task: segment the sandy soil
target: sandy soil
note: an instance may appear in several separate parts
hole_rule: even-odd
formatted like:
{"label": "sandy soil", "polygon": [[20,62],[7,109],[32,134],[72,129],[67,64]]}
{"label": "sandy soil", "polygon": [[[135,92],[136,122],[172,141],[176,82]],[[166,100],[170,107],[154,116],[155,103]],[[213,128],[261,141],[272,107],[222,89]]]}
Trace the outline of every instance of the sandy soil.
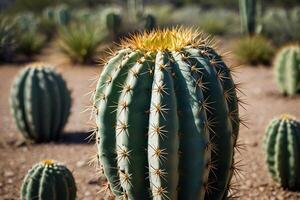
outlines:
{"label": "sandy soil", "polygon": [[[90,200],[99,199],[103,199],[101,194],[98,193],[101,189],[95,167],[87,165],[91,158],[95,153],[95,146],[84,139],[88,136],[88,132],[92,127],[92,121],[89,120],[89,112],[83,113],[83,112],[89,104],[89,95],[83,95],[89,93],[92,89],[90,85],[92,81],[101,70],[100,66],[71,66],[67,61],[63,59],[52,50],[46,49],[38,60],[53,63],[63,75],[72,91],[73,103],[72,112],[61,142],[57,143],[43,144],[22,144],[22,138],[15,127],[10,114],[8,101],[9,95],[9,88],[14,77],[23,65],[4,65],[0,66],[0,199],[7,200],[18,199],[20,185],[23,177],[33,164],[45,158],[49,158],[64,162],[73,172],[78,186],[78,199]],[[246,150],[241,152],[238,156],[241,160],[242,176],[238,181],[240,184],[237,188],[239,192],[239,199],[300,199],[300,193],[290,192],[284,191],[274,183],[269,178],[264,161],[264,155],[262,149],[262,144],[265,127],[272,118],[283,113],[291,113],[300,119],[300,100],[300,95],[293,98],[285,98],[279,94],[274,83],[273,78],[272,69],[261,67],[254,68],[245,66],[236,75],[235,79],[242,83],[243,92],[246,94],[243,98],[247,102],[246,109],[241,108],[241,114],[247,121],[248,128],[242,126],[240,134],[240,142],[246,145]]]}

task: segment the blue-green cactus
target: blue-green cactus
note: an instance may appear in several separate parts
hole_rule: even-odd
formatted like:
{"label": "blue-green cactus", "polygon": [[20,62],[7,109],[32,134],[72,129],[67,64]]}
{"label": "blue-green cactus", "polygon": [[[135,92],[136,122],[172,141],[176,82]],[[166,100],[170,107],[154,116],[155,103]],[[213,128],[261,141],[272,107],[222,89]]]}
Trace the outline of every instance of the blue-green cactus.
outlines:
{"label": "blue-green cactus", "polygon": [[11,93],[10,100],[12,113],[17,127],[26,139],[27,138],[39,142],[44,142],[58,139],[61,132],[69,116],[71,103],[70,93],[63,78],[47,65],[41,64],[31,64],[23,70],[20,73],[15,79],[11,89]]}
{"label": "blue-green cactus", "polygon": [[108,180],[111,190],[117,198],[136,199],[185,199],[189,200],[200,199],[223,199],[227,197],[230,181],[235,168],[233,157],[239,130],[238,100],[236,94],[236,87],[231,77],[231,72],[222,59],[210,45],[211,43],[200,37],[198,33],[191,30],[178,28],[163,30],[159,30],[134,36],[124,41],[121,45],[123,49],[119,51],[107,62],[98,82],[94,97],[94,105],[96,112],[98,157]]}
{"label": "blue-green cactus", "polygon": [[55,199],[60,200],[76,200],[76,184],[73,176],[71,172],[67,168],[67,167],[52,160],[45,160],[37,164],[32,167],[27,174],[24,179],[21,187],[21,191],[20,200],[53,200]]}

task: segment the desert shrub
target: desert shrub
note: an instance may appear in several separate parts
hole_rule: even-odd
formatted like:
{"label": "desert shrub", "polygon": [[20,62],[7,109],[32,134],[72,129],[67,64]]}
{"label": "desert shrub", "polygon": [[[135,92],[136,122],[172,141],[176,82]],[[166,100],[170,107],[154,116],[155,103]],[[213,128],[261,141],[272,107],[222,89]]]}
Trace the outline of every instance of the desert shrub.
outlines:
{"label": "desert shrub", "polygon": [[159,25],[166,25],[170,23],[170,17],[172,12],[174,8],[169,4],[159,4],[157,5],[150,5],[145,7],[145,12],[147,13],[151,13],[156,19],[156,23]]}
{"label": "desert shrub", "polygon": [[2,16],[0,16],[0,62],[3,61],[10,61],[15,51],[16,46],[15,29],[15,24],[10,22],[12,21],[11,20]]}
{"label": "desert shrub", "polygon": [[84,24],[80,23],[71,23],[67,28],[62,27],[59,31],[59,45],[63,53],[69,57],[73,62],[77,62],[82,63],[93,61],[93,59],[97,51],[99,44],[104,40],[107,35],[107,33],[104,29],[105,26],[101,24],[95,24],[95,22],[88,21]]}
{"label": "desert shrub", "polygon": [[275,9],[269,9],[264,16],[262,20],[262,34],[267,37],[272,39],[274,43],[279,44],[277,45],[282,44],[288,41],[300,41],[300,7],[296,7],[289,11],[282,9],[277,8]]}
{"label": "desert shrub", "polygon": [[236,34],[239,33],[239,21],[238,14],[233,11],[224,9],[212,9],[210,10],[201,12],[197,23],[202,30],[208,33],[216,35],[232,34]]}
{"label": "desert shrub", "polygon": [[39,32],[41,32],[44,36],[45,34],[45,36],[48,41],[52,39],[56,33],[56,25],[53,21],[48,19],[43,16],[40,16],[38,20],[39,21],[38,24]]}
{"label": "desert shrub", "polygon": [[21,14],[17,16],[16,16],[15,20],[16,26],[15,33],[16,31],[16,40],[17,52],[21,54],[23,54],[27,56],[31,56],[40,52],[45,43],[45,39],[43,35],[38,32],[38,22],[35,16],[31,13],[27,13],[25,14]]}
{"label": "desert shrub", "polygon": [[272,58],[274,54],[274,49],[270,42],[265,38],[261,36],[248,36],[250,37],[245,37],[236,42],[233,52],[240,63],[247,64],[255,65],[260,64],[270,64]]}

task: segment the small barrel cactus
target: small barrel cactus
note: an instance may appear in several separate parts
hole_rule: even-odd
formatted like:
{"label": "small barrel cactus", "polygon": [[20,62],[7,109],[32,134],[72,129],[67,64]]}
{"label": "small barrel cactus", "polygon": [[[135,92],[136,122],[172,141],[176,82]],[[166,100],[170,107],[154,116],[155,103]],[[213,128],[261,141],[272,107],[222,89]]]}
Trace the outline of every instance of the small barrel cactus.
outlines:
{"label": "small barrel cactus", "polygon": [[300,190],[300,158],[298,154],[300,151],[300,122],[295,120],[295,117],[285,114],[280,117],[279,119],[275,119],[271,121],[266,130],[264,144],[268,169],[273,179],[277,182],[284,188],[294,190]]}
{"label": "small barrel cactus", "polygon": [[61,75],[57,74],[50,66],[37,63],[29,66],[24,69],[20,73],[15,79],[11,89],[11,93],[10,100],[12,113],[17,127],[24,136],[37,142],[44,142],[58,139],[59,135],[68,119],[71,103],[70,92],[67,88],[66,84]]}
{"label": "small barrel cactus", "polygon": [[115,37],[117,33],[118,33],[121,27],[121,24],[122,20],[120,16],[120,15],[117,14],[113,12],[109,12],[106,16],[106,25],[110,33],[113,37]]}
{"label": "small barrel cactus", "polygon": [[291,95],[293,95],[299,92],[300,88],[300,46],[298,45],[289,45],[280,50],[277,55],[274,61],[275,73],[276,81],[280,91],[284,94]]}
{"label": "small barrel cactus", "polygon": [[231,178],[235,168],[233,157],[239,130],[238,100],[236,94],[236,87],[231,76],[231,71],[223,61],[221,56],[210,46],[211,42],[203,37],[197,31],[181,28],[175,28],[141,33],[125,40],[120,44],[123,48],[119,51],[107,62],[98,82],[94,96],[94,105],[96,112],[98,157],[105,175],[108,180],[110,188],[116,197],[135,200],[146,199],[222,199],[226,197],[228,192]]}
{"label": "small barrel cactus", "polygon": [[52,200],[56,199],[59,200],[76,200],[76,184],[73,176],[71,172],[67,168],[67,167],[52,160],[43,160],[43,161],[33,166],[31,170],[27,174],[24,179],[21,188],[21,200]]}

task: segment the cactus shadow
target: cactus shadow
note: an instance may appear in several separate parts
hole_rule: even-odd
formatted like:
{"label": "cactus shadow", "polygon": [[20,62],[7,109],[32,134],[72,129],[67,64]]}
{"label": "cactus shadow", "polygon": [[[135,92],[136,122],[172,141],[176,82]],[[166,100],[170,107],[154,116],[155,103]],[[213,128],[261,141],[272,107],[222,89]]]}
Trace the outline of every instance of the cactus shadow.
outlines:
{"label": "cactus shadow", "polygon": [[82,144],[89,145],[94,143],[94,137],[92,136],[92,132],[86,132],[82,131],[80,132],[64,132],[61,136],[58,142],[58,143],[67,144]]}

